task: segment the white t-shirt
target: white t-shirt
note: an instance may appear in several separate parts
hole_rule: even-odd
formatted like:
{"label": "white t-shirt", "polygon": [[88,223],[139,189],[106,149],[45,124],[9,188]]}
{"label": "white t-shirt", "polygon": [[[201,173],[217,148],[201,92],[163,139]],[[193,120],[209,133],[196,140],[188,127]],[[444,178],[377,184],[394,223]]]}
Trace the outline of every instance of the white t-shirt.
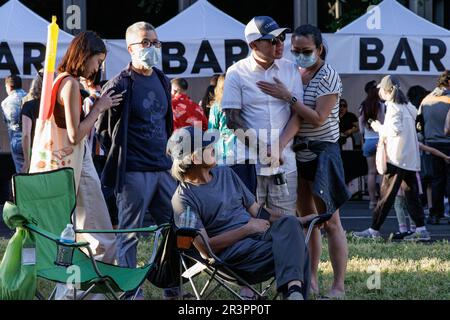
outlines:
{"label": "white t-shirt", "polygon": [[[250,56],[237,62],[227,70],[222,101],[222,109],[241,109],[241,116],[249,128],[258,130],[258,138],[263,141],[270,141],[273,146],[291,117],[291,109],[288,103],[283,100],[275,98],[262,92],[255,83],[261,81],[274,82],[273,78],[275,77],[282,81],[291,93],[297,97],[302,97],[303,93],[301,76],[295,64],[290,61],[283,58],[275,60],[272,66],[266,70],[259,65],[251,54]],[[291,146],[293,142],[290,142],[283,152],[284,163],[281,167],[284,172],[289,173],[296,171],[295,156]],[[271,168],[262,164],[258,155],[257,170],[257,174],[267,176],[277,173],[279,168]],[[250,152],[246,151],[246,160],[256,161],[256,152]],[[238,139],[238,151],[244,149],[242,142]],[[266,129],[268,134],[266,135],[259,129]]]}

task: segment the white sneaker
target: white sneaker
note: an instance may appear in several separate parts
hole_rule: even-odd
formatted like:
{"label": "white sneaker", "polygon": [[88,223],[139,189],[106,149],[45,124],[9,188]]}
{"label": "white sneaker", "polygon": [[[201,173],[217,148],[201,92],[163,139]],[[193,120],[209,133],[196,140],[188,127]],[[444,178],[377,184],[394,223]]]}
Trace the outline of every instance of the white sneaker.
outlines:
{"label": "white sneaker", "polygon": [[431,240],[431,236],[429,232],[426,230],[422,231],[417,231],[410,235],[403,238],[403,240],[408,241],[429,241]]}
{"label": "white sneaker", "polygon": [[380,233],[378,231],[375,233],[373,233],[369,230],[371,229],[367,229],[359,232],[354,232],[352,233],[354,237],[359,238],[380,239],[381,239]]}
{"label": "white sneaker", "polygon": [[286,300],[295,300],[299,301],[300,300],[304,300],[304,299],[303,295],[299,292],[298,291],[294,291],[288,296],[287,296]]}

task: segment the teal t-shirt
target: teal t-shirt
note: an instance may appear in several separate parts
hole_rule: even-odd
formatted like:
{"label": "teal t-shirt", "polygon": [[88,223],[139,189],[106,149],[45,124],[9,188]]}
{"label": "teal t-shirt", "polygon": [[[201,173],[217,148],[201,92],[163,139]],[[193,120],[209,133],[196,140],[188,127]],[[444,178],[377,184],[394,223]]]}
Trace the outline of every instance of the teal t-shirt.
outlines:
{"label": "teal t-shirt", "polygon": [[208,123],[208,129],[214,129],[219,131],[220,137],[216,144],[215,143],[217,162],[221,165],[232,165],[237,163],[237,152],[236,148],[237,138],[234,134],[232,130],[227,127],[227,119],[225,113],[221,109],[218,103],[214,103],[210,110],[209,118]]}

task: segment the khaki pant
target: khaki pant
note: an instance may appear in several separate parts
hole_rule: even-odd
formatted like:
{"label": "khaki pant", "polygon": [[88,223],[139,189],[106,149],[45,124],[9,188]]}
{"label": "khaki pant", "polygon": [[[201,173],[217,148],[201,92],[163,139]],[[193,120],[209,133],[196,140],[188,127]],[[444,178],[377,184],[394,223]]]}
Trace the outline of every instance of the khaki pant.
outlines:
{"label": "khaki pant", "polygon": [[[112,230],[112,225],[104,197],[102,192],[99,178],[94,166],[91,154],[90,149],[86,146],[82,166],[80,181],[77,194],[76,221],[76,229],[95,229]],[[116,253],[116,238],[114,234],[100,234],[102,233],[90,234],[85,233],[83,234],[77,234],[77,241],[85,241],[90,243],[90,247],[97,260],[114,265]]]}
{"label": "khaki pant", "polygon": [[295,171],[286,175],[286,178],[288,193],[287,195],[281,192],[280,186],[275,185],[274,176],[267,176],[257,175],[257,195],[258,203],[272,209],[278,210],[286,214],[296,216],[297,188],[297,171]]}

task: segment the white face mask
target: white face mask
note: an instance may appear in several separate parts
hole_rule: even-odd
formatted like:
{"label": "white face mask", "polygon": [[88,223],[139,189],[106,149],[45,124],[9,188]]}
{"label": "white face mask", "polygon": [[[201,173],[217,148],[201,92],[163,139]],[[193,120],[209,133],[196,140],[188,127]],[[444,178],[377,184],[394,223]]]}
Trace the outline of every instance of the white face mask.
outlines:
{"label": "white face mask", "polygon": [[314,52],[312,54],[308,55],[300,54],[295,56],[295,59],[298,66],[302,68],[308,68],[314,65],[317,61],[317,57]]}
{"label": "white face mask", "polygon": [[154,46],[152,46],[148,48],[143,48],[138,51],[134,51],[132,59],[141,65],[143,65],[146,69],[150,69],[155,66],[159,64],[161,61],[161,48],[157,48]]}

